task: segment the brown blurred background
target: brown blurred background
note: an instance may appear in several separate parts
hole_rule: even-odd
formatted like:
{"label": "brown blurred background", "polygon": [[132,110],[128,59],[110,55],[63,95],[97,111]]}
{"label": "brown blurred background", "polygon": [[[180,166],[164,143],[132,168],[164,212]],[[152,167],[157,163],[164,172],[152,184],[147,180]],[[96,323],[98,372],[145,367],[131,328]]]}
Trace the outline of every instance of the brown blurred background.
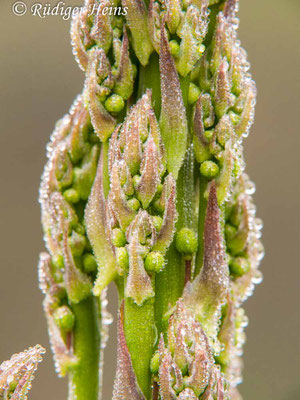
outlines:
{"label": "brown blurred background", "polygon": [[[259,216],[263,218],[265,226],[263,240],[267,252],[262,266],[264,280],[245,307],[250,320],[244,358],[245,363],[244,382],[241,388],[245,400],[300,400],[300,321],[299,317],[300,267],[297,256],[300,248],[299,219],[299,155],[300,143],[299,119],[300,5],[299,0],[241,0],[239,37],[247,50],[259,91],[255,125],[245,145],[248,172],[257,185],[256,202]],[[72,56],[69,38],[69,22],[57,17],[48,17],[44,20],[28,15],[21,17],[14,16],[11,11],[12,0],[0,0],[0,117],[1,123],[0,146],[0,266],[0,360],[8,359],[10,355],[38,342],[47,347],[48,351],[35,379],[30,399],[37,400],[66,399],[66,381],[57,379],[54,372],[42,307],[42,296],[38,289],[36,267],[39,251],[43,250],[39,206],[37,201],[39,181],[45,160],[45,147],[56,120],[68,110],[75,96],[82,88],[83,76]],[[104,383],[104,400],[110,400],[115,365],[114,332],[106,356]],[[112,299],[116,293],[110,293]]]}

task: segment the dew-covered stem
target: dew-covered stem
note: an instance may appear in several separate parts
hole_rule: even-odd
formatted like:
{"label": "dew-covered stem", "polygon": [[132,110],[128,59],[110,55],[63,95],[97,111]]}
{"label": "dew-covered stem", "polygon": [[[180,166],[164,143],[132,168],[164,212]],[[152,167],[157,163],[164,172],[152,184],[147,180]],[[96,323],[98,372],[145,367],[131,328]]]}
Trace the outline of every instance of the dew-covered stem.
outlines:
{"label": "dew-covered stem", "polygon": [[147,300],[140,306],[134,303],[132,299],[126,298],[124,304],[124,330],[127,344],[131,357],[133,367],[139,386],[147,400],[151,400],[151,379],[150,362],[153,355],[155,341],[157,333],[155,328],[154,305],[154,300],[152,299]]}
{"label": "dew-covered stem", "polygon": [[75,316],[75,322],[73,335],[74,347],[74,354],[78,361],[69,374],[69,395],[68,400],[99,400],[100,395],[99,391],[102,377],[98,375],[103,372],[99,369],[100,363],[101,336],[100,335],[101,329],[100,308],[97,299],[90,297],[85,300],[77,304],[72,304],[72,310]]}

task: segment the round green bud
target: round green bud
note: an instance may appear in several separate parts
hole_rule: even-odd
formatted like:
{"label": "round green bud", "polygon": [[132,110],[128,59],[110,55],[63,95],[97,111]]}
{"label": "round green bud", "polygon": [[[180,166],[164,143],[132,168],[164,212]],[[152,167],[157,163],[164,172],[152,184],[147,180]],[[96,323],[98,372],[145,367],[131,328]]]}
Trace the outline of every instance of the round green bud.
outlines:
{"label": "round green bud", "polygon": [[227,241],[230,241],[235,235],[237,231],[237,229],[235,227],[228,223],[226,223],[225,226],[225,237]]}
{"label": "round green bud", "polygon": [[80,198],[80,196],[76,189],[71,188],[64,191],[63,195],[66,200],[70,203],[75,204],[79,202]]}
{"label": "round green bud", "polygon": [[60,254],[56,254],[54,255],[53,256],[52,261],[55,267],[60,270],[64,268],[64,259],[62,255]]}
{"label": "round green bud", "polygon": [[112,241],[113,245],[117,247],[121,247],[125,246],[126,242],[126,238],[124,233],[121,229],[117,228],[116,228],[112,230]]}
{"label": "round green bud", "polygon": [[196,233],[191,229],[187,228],[182,228],[176,235],[176,247],[179,252],[185,254],[191,254],[196,252],[198,246],[198,242]]}
{"label": "round green bud", "polygon": [[137,211],[138,211],[140,207],[140,202],[135,198],[131,198],[133,199],[128,200],[128,205],[132,210]]}
{"label": "round green bud", "polygon": [[116,260],[119,267],[122,271],[127,271],[129,267],[129,256],[127,251],[125,247],[118,247],[120,248],[116,248]]}
{"label": "round green bud", "polygon": [[204,133],[205,138],[209,141],[211,141],[211,140],[213,137],[214,131],[212,130],[206,130]]}
{"label": "round green bud", "polygon": [[153,216],[152,219],[153,224],[157,232],[160,231],[163,221],[163,219],[161,217],[157,216]]}
{"label": "round green bud", "polygon": [[145,263],[145,268],[147,271],[148,272],[159,272],[163,269],[164,265],[164,256],[159,252],[157,252],[153,251],[155,252],[151,252],[146,256]]}
{"label": "round green bud", "polygon": [[139,175],[135,175],[133,178],[133,184],[135,189],[137,188],[140,182],[141,178],[141,176]]}
{"label": "round green bud", "polygon": [[12,376],[14,375],[10,375],[9,378],[9,390],[8,397],[4,396],[9,399],[10,399],[12,394],[13,394],[16,389],[18,385],[18,380],[14,377]]}
{"label": "round green bud", "polygon": [[72,253],[74,257],[78,257],[81,256],[84,250],[86,244],[86,240],[85,236],[82,235],[77,233],[78,232],[73,231],[71,236],[68,239],[68,243],[71,249]]}
{"label": "round green bud", "polygon": [[160,358],[159,353],[160,352],[156,351],[153,356],[150,363],[150,369],[152,374],[157,374],[159,370],[159,360]]}
{"label": "round green bud", "polygon": [[111,113],[118,113],[124,108],[125,102],[124,104],[124,99],[120,96],[116,94],[112,94],[105,102],[105,108]]}
{"label": "round green bud", "polygon": [[117,76],[118,72],[118,69],[116,67],[112,67],[111,72],[114,77]]}
{"label": "round green bud", "polygon": [[62,306],[58,308],[57,308],[54,313],[54,320],[57,326],[63,330],[67,332],[71,331],[74,325],[75,319],[74,315],[70,308],[66,306]]}
{"label": "round green bud", "polygon": [[201,164],[200,169],[200,171],[203,176],[210,179],[215,177],[219,172],[219,168],[217,164],[215,162],[211,161],[205,161]]}
{"label": "round green bud", "polygon": [[171,51],[172,56],[176,58],[179,57],[180,51],[180,47],[179,43],[175,40],[171,40],[169,43],[170,49],[170,53]]}
{"label": "round green bud", "polygon": [[95,257],[90,253],[86,253],[83,257],[83,264],[84,270],[88,273],[96,272],[97,270],[97,263]]}
{"label": "round green bud", "polygon": [[232,258],[232,259],[229,266],[231,274],[235,275],[236,276],[241,276],[248,272],[250,269],[250,261],[247,259],[242,257],[238,257],[236,258]]}
{"label": "round green bud", "polygon": [[198,99],[201,93],[201,91],[199,87],[193,83],[191,82],[189,86],[188,96],[188,100],[189,104],[194,104]]}

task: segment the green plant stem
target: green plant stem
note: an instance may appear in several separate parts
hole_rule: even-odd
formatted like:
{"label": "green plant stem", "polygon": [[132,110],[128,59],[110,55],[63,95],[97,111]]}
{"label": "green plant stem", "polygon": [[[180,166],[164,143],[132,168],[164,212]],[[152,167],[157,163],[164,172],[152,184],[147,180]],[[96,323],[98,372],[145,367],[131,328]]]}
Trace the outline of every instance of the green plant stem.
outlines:
{"label": "green plant stem", "polygon": [[110,185],[110,181],[108,165],[109,149],[109,141],[107,140],[106,142],[102,143],[102,149],[101,149],[103,156],[103,190],[105,198],[106,198],[109,192]]}
{"label": "green plant stem", "polygon": [[133,300],[129,298],[125,298],[124,305],[124,329],[127,345],[130,353],[133,366],[139,385],[147,400],[151,398],[151,382],[150,363],[153,353],[154,342],[156,335],[154,313],[154,302],[153,298],[146,300],[141,306],[135,304]]}
{"label": "green plant stem", "polygon": [[198,249],[196,257],[195,270],[195,274],[194,272],[195,277],[200,271],[202,267],[203,261],[204,249],[203,238],[205,219],[207,203],[207,199],[205,197],[205,193],[207,186],[207,179],[204,177],[200,175],[199,180],[199,204],[198,227]]}
{"label": "green plant stem", "polygon": [[168,325],[168,320],[171,314],[171,312],[182,292],[184,287],[185,273],[184,262],[182,256],[176,249],[175,242],[173,241],[166,255],[167,263],[163,270],[157,275],[155,289],[156,298],[155,305],[155,314],[156,324],[159,336],[161,332],[165,332]]}
{"label": "green plant stem", "polygon": [[77,304],[72,304],[72,309],[75,316],[74,337],[74,353],[78,360],[78,364],[73,368],[69,375],[69,395],[68,400],[99,400],[99,385],[100,381],[99,376],[100,348],[99,319],[99,310],[96,298],[90,297],[85,300]]}

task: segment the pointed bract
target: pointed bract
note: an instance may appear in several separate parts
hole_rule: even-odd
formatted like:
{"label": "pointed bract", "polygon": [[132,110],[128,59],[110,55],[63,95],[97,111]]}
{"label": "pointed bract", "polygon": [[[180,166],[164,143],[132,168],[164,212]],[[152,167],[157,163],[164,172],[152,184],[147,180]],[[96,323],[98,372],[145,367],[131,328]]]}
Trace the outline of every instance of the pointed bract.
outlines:
{"label": "pointed bract", "polygon": [[181,89],[179,80],[174,61],[171,55],[164,25],[162,22],[161,32],[160,53],[161,94],[162,92],[162,105],[160,119],[160,125],[163,142],[166,149],[167,157],[167,170],[172,173],[176,180],[187,149],[187,142],[188,130],[186,112],[183,102]]}
{"label": "pointed bract", "polygon": [[140,62],[143,66],[147,65],[148,61],[153,49],[148,29],[147,12],[145,4],[143,0],[122,0],[122,6],[127,9],[126,20],[132,36],[133,40],[133,46],[136,54]]}
{"label": "pointed bract", "polygon": [[[89,60],[87,77],[85,85],[88,107],[94,129],[101,141],[105,142],[110,136],[115,128],[116,122],[115,120],[105,108],[100,99],[101,95],[109,94],[109,87],[105,87],[101,88],[101,82],[97,82],[107,77],[111,73],[105,69],[107,64],[109,63],[104,51],[101,49],[95,49],[89,56]],[[99,67],[102,76],[98,76],[97,72]]]}
{"label": "pointed bract", "polygon": [[118,326],[118,354],[117,359],[118,359],[116,376],[114,384],[113,396],[113,400],[123,400],[127,399],[136,400],[146,400],[140,389],[138,385],[136,377],[134,372],[130,355],[126,342],[124,331],[124,304],[122,301],[119,313]]}
{"label": "pointed bract", "polygon": [[152,136],[150,135],[147,141],[144,153],[143,167],[140,181],[136,189],[138,197],[142,204],[144,209],[147,209],[154,196],[156,192],[161,179],[160,178],[161,165],[159,151],[155,144]]}
{"label": "pointed bract", "polygon": [[104,288],[116,277],[116,266],[114,253],[110,242],[106,235],[106,227],[107,223],[106,218],[106,204],[103,189],[103,148],[102,150],[98,165],[96,177],[92,189],[85,211],[85,222],[87,233],[95,255],[98,267],[98,275],[93,290],[95,295],[99,295]]}
{"label": "pointed bract", "polygon": [[133,67],[129,55],[129,42],[126,30],[124,27],[124,31],[122,43],[120,51],[120,57],[118,69],[116,74],[114,90],[115,92],[126,100],[130,97],[133,91],[134,80],[133,75]]}
{"label": "pointed bract", "polygon": [[163,221],[162,225],[153,248],[153,250],[162,252],[164,254],[167,250],[173,239],[175,231],[175,224],[177,219],[176,202],[176,184],[175,180],[171,174],[169,174],[164,182],[164,186],[162,196],[163,203],[165,208],[164,212]]}
{"label": "pointed bract", "polygon": [[217,341],[217,332],[221,308],[225,301],[229,288],[229,275],[222,234],[221,235],[220,214],[217,200],[216,183],[212,181],[210,188],[205,221],[204,232],[204,255],[203,266],[200,272],[192,283],[189,283],[186,287],[184,295],[184,302],[189,309],[196,313],[208,338],[214,346],[217,353],[219,350],[219,345]]}
{"label": "pointed bract", "polygon": [[154,296],[154,292],[150,278],[146,271],[144,267],[144,263],[142,255],[143,253],[143,249],[140,243],[140,230],[145,228],[143,226],[145,223],[145,216],[147,213],[140,211],[136,217],[132,224],[135,227],[130,232],[129,244],[127,246],[129,257],[129,272],[126,285],[125,292],[126,297],[130,297],[134,300],[136,304],[140,305],[148,298]]}

